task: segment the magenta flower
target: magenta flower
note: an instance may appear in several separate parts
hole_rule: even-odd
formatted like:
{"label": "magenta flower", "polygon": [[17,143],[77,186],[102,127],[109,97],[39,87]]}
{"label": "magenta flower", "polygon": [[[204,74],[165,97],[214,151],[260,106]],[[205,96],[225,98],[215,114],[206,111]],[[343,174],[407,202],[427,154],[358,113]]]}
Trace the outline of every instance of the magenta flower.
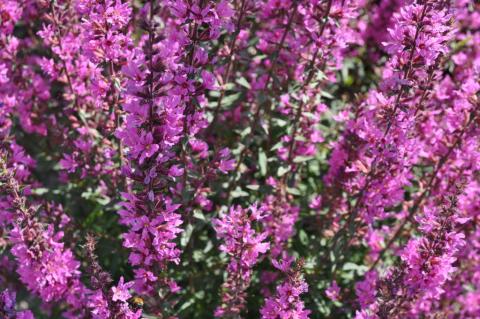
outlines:
{"label": "magenta flower", "polygon": [[140,137],[139,144],[133,149],[133,153],[138,157],[139,155],[139,163],[141,164],[147,159],[153,156],[159,149],[159,145],[154,143],[153,142],[153,137],[151,133],[145,133]]}
{"label": "magenta flower", "polygon": [[340,293],[340,288],[337,283],[336,281],[333,281],[330,286],[329,286],[325,292],[328,298],[333,301],[337,301],[339,299]]}
{"label": "magenta flower", "polygon": [[119,301],[126,302],[131,296],[129,292],[128,293],[128,289],[132,287],[134,283],[132,282],[131,282],[124,284],[124,280],[122,276],[117,286],[112,288],[113,295],[112,298],[113,301]]}

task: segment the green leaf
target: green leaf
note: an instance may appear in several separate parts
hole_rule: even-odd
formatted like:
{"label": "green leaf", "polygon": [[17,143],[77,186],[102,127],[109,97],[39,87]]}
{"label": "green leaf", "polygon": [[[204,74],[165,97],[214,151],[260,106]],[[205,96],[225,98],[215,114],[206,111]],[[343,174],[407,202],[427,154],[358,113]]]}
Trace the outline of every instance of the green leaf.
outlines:
{"label": "green leaf", "polygon": [[[192,298],[182,304],[177,313],[178,313],[185,310],[195,303],[195,298]],[[154,318],[158,318],[156,317],[151,317]]]}
{"label": "green leaf", "polygon": [[278,118],[274,118],[272,122],[278,127],[285,127],[288,123],[288,121]]}
{"label": "green leaf", "polygon": [[35,188],[37,189],[32,189],[32,194],[40,196],[45,194],[49,192],[50,191],[46,188]]}
{"label": "green leaf", "polygon": [[324,97],[330,99],[334,99],[334,95],[333,97],[329,92],[323,91],[322,90],[321,95]]}
{"label": "green leaf", "polygon": [[225,85],[224,89],[227,91],[229,90],[233,90],[235,88],[235,84],[230,82],[226,84]]}
{"label": "green leaf", "polygon": [[280,177],[284,175],[291,170],[290,169],[289,167],[280,166],[277,171],[277,175]]}
{"label": "green leaf", "polygon": [[250,134],[250,133],[252,129],[250,126],[248,127],[247,127],[240,132],[240,135],[242,138],[245,137]]}
{"label": "green leaf", "polygon": [[212,242],[209,240],[206,244],[205,248],[203,250],[204,253],[208,253],[214,246]]}
{"label": "green leaf", "polygon": [[240,98],[241,94],[242,93],[235,93],[231,95],[229,95],[224,97],[222,101],[222,106],[226,107],[230,107],[232,105]]}
{"label": "green leaf", "polygon": [[260,173],[262,176],[266,176],[267,172],[267,157],[264,151],[262,150],[260,150],[259,153],[259,161]]}
{"label": "green leaf", "polygon": [[296,188],[291,188],[287,187],[287,189],[286,189],[288,193],[291,193],[289,194],[300,196],[301,194],[301,192]]}
{"label": "green leaf", "polygon": [[[212,97],[218,97],[216,98],[220,97],[221,93],[220,91],[213,90],[209,92],[209,95]],[[214,103],[212,104],[215,105],[218,103],[216,102]]]}
{"label": "green leaf", "polygon": [[239,77],[241,78],[237,79],[237,83],[242,86],[246,87],[247,89],[251,89],[251,87],[249,83],[244,77]]}
{"label": "green leaf", "polygon": [[308,161],[314,158],[315,157],[309,156],[298,156],[294,158],[293,162],[296,163],[300,163]]}
{"label": "green leaf", "polygon": [[199,262],[203,260],[205,258],[205,254],[200,250],[195,250],[193,253],[193,258],[195,262]]}
{"label": "green leaf", "polygon": [[299,232],[299,238],[301,243],[306,246],[307,244],[308,246],[308,235],[306,233],[302,228]]}
{"label": "green leaf", "polygon": [[201,220],[206,222],[207,220],[207,219],[203,213],[199,210],[194,210],[193,215],[194,218]]}
{"label": "green leaf", "polygon": [[350,262],[344,263],[343,270],[348,271],[354,271],[358,273],[359,275],[363,275],[368,269],[368,267],[364,265],[360,265]]}
{"label": "green leaf", "polygon": [[185,227],[185,229],[182,233],[180,240],[180,244],[182,247],[186,247],[190,239],[193,232],[193,225],[189,224]]}
{"label": "green leaf", "polygon": [[249,194],[241,189],[242,188],[237,187],[234,191],[233,190],[231,194],[232,198],[234,198],[245,197],[249,195]]}

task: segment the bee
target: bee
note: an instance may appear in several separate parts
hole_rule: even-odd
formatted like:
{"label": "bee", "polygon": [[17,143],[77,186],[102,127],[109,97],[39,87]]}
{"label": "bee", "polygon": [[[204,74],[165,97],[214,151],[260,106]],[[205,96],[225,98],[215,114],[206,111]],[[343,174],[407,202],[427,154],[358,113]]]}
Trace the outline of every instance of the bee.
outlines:
{"label": "bee", "polygon": [[144,301],[141,297],[137,296],[133,296],[129,301],[130,304],[135,310],[142,309],[144,305]]}

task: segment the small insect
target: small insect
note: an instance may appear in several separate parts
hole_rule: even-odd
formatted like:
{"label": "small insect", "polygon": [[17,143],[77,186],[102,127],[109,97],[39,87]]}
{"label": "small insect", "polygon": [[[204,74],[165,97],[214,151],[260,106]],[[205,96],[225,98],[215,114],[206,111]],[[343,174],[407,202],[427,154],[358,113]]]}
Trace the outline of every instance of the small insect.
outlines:
{"label": "small insect", "polygon": [[142,309],[144,305],[144,301],[141,297],[137,296],[133,296],[129,301],[129,302],[134,309],[135,307],[135,310]]}

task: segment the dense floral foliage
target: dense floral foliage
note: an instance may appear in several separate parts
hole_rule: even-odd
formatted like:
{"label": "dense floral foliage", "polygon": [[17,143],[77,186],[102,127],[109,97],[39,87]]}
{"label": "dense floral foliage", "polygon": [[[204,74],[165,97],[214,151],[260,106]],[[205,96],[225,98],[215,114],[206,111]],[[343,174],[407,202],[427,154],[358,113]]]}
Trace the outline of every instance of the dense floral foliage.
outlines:
{"label": "dense floral foliage", "polygon": [[471,0],[1,0],[0,5],[0,319],[54,318],[79,319],[227,318],[301,319],[312,318],[480,318],[480,176],[480,1]]}

